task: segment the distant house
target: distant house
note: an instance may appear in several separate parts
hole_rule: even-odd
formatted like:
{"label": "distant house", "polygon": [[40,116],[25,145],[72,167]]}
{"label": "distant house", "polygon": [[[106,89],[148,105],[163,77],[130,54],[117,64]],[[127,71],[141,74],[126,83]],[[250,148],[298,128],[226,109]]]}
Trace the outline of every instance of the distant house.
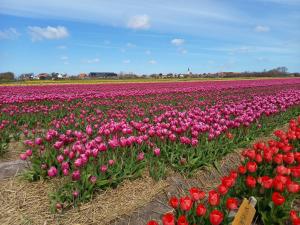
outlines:
{"label": "distant house", "polygon": [[90,72],[89,75],[90,78],[116,78],[119,76],[115,73],[111,72]]}
{"label": "distant house", "polygon": [[21,74],[19,78],[21,80],[30,80],[34,79],[34,74],[32,73],[23,73],[25,74]]}
{"label": "distant house", "polygon": [[37,79],[42,80],[51,79],[51,76],[47,73],[41,73],[37,75]]}
{"label": "distant house", "polygon": [[80,73],[78,76],[79,79],[84,79],[88,77],[88,74],[84,73]]}

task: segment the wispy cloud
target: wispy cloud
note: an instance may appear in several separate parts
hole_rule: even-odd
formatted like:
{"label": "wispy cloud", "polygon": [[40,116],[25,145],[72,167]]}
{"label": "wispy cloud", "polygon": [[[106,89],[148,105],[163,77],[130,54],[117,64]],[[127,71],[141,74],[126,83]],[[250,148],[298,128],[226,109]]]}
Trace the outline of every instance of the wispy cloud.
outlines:
{"label": "wispy cloud", "polygon": [[54,27],[50,26],[44,27],[33,26],[29,26],[28,29],[28,31],[31,37],[32,41],[39,41],[45,39],[61,39],[65,38],[69,36],[69,33],[66,27],[60,26]]}
{"label": "wispy cloud", "polygon": [[84,61],[89,64],[98,63],[100,62],[100,59],[98,58],[94,58],[92,59],[88,59]]}
{"label": "wispy cloud", "polygon": [[136,47],[136,45],[132,43],[128,42],[126,45],[126,47],[131,48]]}
{"label": "wispy cloud", "polygon": [[189,52],[185,49],[179,49],[179,52],[184,55],[188,53]]}
{"label": "wispy cloud", "polygon": [[124,62],[122,63],[127,64],[131,63],[132,62],[128,59],[122,61]]}
{"label": "wispy cloud", "polygon": [[174,46],[179,46],[183,44],[184,44],[185,40],[184,39],[176,38],[171,40],[171,44],[176,45]]}
{"label": "wispy cloud", "polygon": [[270,30],[271,29],[267,26],[259,25],[257,25],[254,30],[257,32],[269,32]]}
{"label": "wispy cloud", "polygon": [[145,53],[146,55],[150,55],[151,53],[151,51],[150,50],[146,50]]}
{"label": "wispy cloud", "polygon": [[300,1],[298,0],[259,0],[257,1],[267,2],[279,4],[294,5],[300,5]]}
{"label": "wispy cloud", "polygon": [[157,62],[157,61],[153,59],[151,60],[149,60],[148,63],[153,65],[158,63]]}
{"label": "wispy cloud", "polygon": [[0,30],[0,39],[5,39],[12,40],[17,39],[20,35],[15,28],[7,28],[9,29]]}
{"label": "wispy cloud", "polygon": [[130,18],[127,24],[128,27],[134,29],[149,29],[150,27],[150,17],[148,15],[144,14],[145,15],[136,15]]}
{"label": "wispy cloud", "polygon": [[61,49],[62,50],[67,49],[67,46],[63,45],[59,45],[61,46],[57,46],[57,49]]}
{"label": "wispy cloud", "polygon": [[68,60],[70,58],[67,56],[61,56],[60,59],[63,60]]}

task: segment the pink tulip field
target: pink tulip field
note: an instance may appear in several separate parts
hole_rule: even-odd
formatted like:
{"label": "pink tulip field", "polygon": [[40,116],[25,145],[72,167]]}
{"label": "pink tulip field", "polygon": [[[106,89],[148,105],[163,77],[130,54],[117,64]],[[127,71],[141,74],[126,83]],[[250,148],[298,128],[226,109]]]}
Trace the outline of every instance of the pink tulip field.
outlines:
{"label": "pink tulip field", "polygon": [[33,181],[44,179],[62,179],[61,186],[54,192],[49,194],[53,211],[70,208],[89,200],[99,191],[115,187],[126,179],[136,179],[146,170],[155,180],[164,179],[170,170],[189,176],[199,169],[213,164],[227,154],[238,148],[247,147],[251,141],[260,136],[270,134],[276,128],[285,124],[300,115],[300,79],[286,79],[192,82],[105,84],[100,85],[88,84],[76,85],[4,86],[0,87],[0,155],[5,155],[10,141],[23,141],[23,150],[19,157],[29,162],[30,168],[25,175],[28,180]]}

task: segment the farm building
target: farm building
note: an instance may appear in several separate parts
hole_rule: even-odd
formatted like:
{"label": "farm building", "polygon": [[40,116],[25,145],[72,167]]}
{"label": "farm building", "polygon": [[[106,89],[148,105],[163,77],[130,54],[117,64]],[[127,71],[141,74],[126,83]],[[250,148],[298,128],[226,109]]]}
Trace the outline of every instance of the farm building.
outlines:
{"label": "farm building", "polygon": [[90,78],[116,78],[119,76],[115,73],[111,72],[90,72],[89,75]]}

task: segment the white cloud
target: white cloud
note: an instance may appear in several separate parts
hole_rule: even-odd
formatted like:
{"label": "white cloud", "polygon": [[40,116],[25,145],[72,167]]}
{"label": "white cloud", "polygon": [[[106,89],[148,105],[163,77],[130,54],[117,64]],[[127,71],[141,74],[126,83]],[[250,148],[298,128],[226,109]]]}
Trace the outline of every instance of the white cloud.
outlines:
{"label": "white cloud", "polygon": [[67,56],[61,56],[60,59],[63,60],[68,60],[70,58]]}
{"label": "white cloud", "polygon": [[185,49],[179,49],[179,52],[182,54],[187,54],[189,52]]}
{"label": "white cloud", "polygon": [[184,44],[185,40],[183,39],[176,38],[172,40],[171,39],[171,44],[176,45],[174,46],[179,46],[183,44]]}
{"label": "white cloud", "polygon": [[100,62],[100,59],[98,58],[94,58],[92,59],[85,60],[87,61],[85,62],[89,64],[96,63]]}
{"label": "white cloud", "polygon": [[12,40],[17,39],[20,35],[15,28],[7,28],[9,29],[1,30],[0,31],[0,39],[7,39]]}
{"label": "white cloud", "polygon": [[67,46],[61,45],[59,46],[57,46],[57,48],[62,50],[67,49]]}
{"label": "white cloud", "polygon": [[126,47],[131,48],[136,47],[136,45],[132,43],[128,42],[126,45]]}
{"label": "white cloud", "polygon": [[37,41],[45,39],[60,39],[65,38],[69,36],[69,33],[66,27],[61,26],[53,27],[50,26],[44,27],[33,26],[32,28],[31,26],[27,28],[31,37],[32,41]]}
{"label": "white cloud", "polygon": [[270,31],[270,28],[267,26],[265,26],[259,25],[255,27],[255,31],[258,32],[266,32]]}
{"label": "white cloud", "polygon": [[153,65],[154,64],[158,63],[157,62],[156,60],[149,60],[148,63]]}
{"label": "white cloud", "polygon": [[132,29],[149,29],[151,25],[150,24],[150,17],[148,15],[144,14],[145,15],[137,15],[130,18],[127,24],[127,28],[128,27]]}
{"label": "white cloud", "polygon": [[129,64],[131,61],[128,59],[124,60],[123,61],[124,64]]}

